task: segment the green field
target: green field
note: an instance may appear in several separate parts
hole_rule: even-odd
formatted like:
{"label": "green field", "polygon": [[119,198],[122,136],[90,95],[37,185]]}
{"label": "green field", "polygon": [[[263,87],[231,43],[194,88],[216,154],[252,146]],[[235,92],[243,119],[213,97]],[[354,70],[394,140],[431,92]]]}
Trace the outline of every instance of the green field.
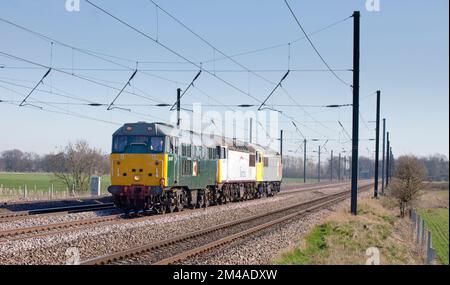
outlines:
{"label": "green field", "polygon": [[[55,192],[61,192],[66,191],[66,186],[60,181],[58,181],[54,175],[50,173],[0,173],[0,185],[4,188],[12,188],[18,191],[20,187],[23,190],[26,184],[27,190],[31,193],[35,189],[38,191],[47,191],[52,184]],[[106,189],[110,184],[110,178],[108,174],[102,177],[101,189],[102,187],[102,193],[106,193]]]}
{"label": "green field", "polygon": [[[27,186],[27,190],[31,193],[35,189],[39,191],[48,191],[49,187],[53,184],[54,191],[59,192],[66,191],[66,186],[60,181],[58,181],[54,175],[50,173],[12,173],[0,172],[0,186],[4,188],[14,189],[18,191],[20,189],[24,189],[25,185]],[[283,183],[288,184],[299,184],[303,183],[303,178],[283,178]],[[106,189],[110,184],[110,179],[109,175],[102,176],[102,193],[106,193]],[[306,183],[315,183],[318,181],[315,179],[307,179]],[[323,180],[324,182],[327,180]]]}
{"label": "green field", "polygon": [[439,259],[443,263],[441,264],[449,265],[449,208],[438,208],[436,209],[423,209],[419,211],[420,215],[425,221],[429,228],[432,233],[433,246]]}
{"label": "green field", "polygon": [[[304,182],[303,178],[283,178],[283,180],[282,180],[284,184],[300,184],[304,183]],[[317,179],[306,179],[306,183],[314,183],[318,182]],[[322,182],[330,181],[328,179],[321,179],[321,183]]]}

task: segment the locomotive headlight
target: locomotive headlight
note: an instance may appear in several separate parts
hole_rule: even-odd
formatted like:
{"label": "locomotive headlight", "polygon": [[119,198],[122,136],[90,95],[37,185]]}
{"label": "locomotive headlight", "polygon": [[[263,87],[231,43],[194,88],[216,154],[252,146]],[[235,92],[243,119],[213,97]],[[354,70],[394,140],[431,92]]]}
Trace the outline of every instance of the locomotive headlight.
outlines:
{"label": "locomotive headlight", "polygon": [[135,181],[139,181],[140,180],[140,176],[136,175],[135,174],[134,179]]}

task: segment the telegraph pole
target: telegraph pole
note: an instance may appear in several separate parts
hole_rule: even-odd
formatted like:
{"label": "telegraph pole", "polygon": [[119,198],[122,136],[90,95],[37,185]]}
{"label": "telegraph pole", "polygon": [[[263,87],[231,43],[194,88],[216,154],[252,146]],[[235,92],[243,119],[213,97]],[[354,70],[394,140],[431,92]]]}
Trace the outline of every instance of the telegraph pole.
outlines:
{"label": "telegraph pole", "polygon": [[386,142],[385,138],[386,134],[386,120],[384,117],[383,122],[383,132],[382,155],[382,190],[381,194],[384,195],[385,185],[385,152]]}
{"label": "telegraph pole", "polygon": [[390,159],[390,147],[389,132],[387,132],[387,141],[386,158],[386,183],[385,187],[388,187],[389,183],[389,177]]}
{"label": "telegraph pole", "polygon": [[318,149],[318,182],[320,183],[321,162],[320,157],[321,159],[320,155],[321,157],[321,147],[319,144]]}
{"label": "telegraph pole", "polygon": [[180,115],[181,107],[181,102],[180,104],[181,98],[181,90],[179,87],[177,90],[177,100],[176,104],[177,112],[177,128],[180,129],[181,121]]}
{"label": "telegraph pole", "polygon": [[360,74],[360,12],[356,10],[353,14],[354,26],[353,53],[353,110],[352,114],[353,118],[352,133],[352,170],[351,193],[351,211],[353,215],[357,215],[357,205],[358,183],[358,162],[359,132],[359,94],[360,84],[359,86]]}
{"label": "telegraph pole", "polygon": [[391,179],[392,182],[392,177],[394,173],[393,174],[394,166],[394,155],[392,153],[392,147],[391,145],[391,149],[390,153],[391,157],[389,160],[389,176]]}
{"label": "telegraph pole", "polygon": [[283,161],[283,130],[281,130],[280,133],[280,150],[281,164]]}
{"label": "telegraph pole", "polygon": [[330,181],[333,181],[333,150],[331,150],[331,154],[330,167]]}
{"label": "telegraph pole", "polygon": [[345,181],[347,177],[346,163],[347,165],[347,157],[345,154],[344,158],[344,162],[343,177]]}
{"label": "telegraph pole", "polygon": [[307,141],[308,140],[304,139],[304,183],[306,183],[306,153],[307,149],[305,148],[307,148],[306,144],[307,146]]}
{"label": "telegraph pole", "polygon": [[338,181],[342,180],[341,179],[341,153],[339,153],[338,166]]}
{"label": "telegraph pole", "polygon": [[[250,118],[249,127],[250,127],[249,130],[249,141],[250,145],[252,143],[253,131],[253,118]],[[280,149],[280,154],[282,157],[282,152]],[[282,139],[282,136],[281,137]]]}
{"label": "telegraph pole", "polygon": [[377,100],[376,109],[377,107],[376,113],[377,111],[376,118],[376,136],[375,157],[375,176],[374,193],[374,197],[378,199],[378,189],[379,169],[379,138],[380,118],[380,101],[381,91],[377,91]]}

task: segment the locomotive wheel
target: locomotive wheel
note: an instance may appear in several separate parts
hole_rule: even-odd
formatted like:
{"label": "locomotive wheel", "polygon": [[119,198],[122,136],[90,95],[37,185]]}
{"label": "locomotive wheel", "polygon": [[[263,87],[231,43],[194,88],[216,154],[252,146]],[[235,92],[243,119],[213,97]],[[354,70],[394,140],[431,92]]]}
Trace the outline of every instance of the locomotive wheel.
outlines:
{"label": "locomotive wheel", "polygon": [[219,205],[226,204],[226,199],[223,193],[222,193],[220,194],[219,195],[219,196],[217,200],[217,202]]}
{"label": "locomotive wheel", "polygon": [[202,199],[202,207],[204,208],[209,207],[210,203],[211,195],[211,193],[209,189],[205,189],[203,192]]}
{"label": "locomotive wheel", "polygon": [[218,189],[214,188],[210,191],[210,204],[211,206],[216,205],[218,204],[217,199],[218,199],[217,194],[217,190]]}
{"label": "locomotive wheel", "polygon": [[165,213],[173,213],[177,207],[176,201],[177,203],[177,199],[175,196],[175,198],[173,197],[175,193],[171,191],[168,191],[165,196],[164,203],[164,209]]}
{"label": "locomotive wheel", "polygon": [[177,197],[175,201],[176,206],[175,211],[178,212],[182,211],[188,204],[188,198],[185,191],[183,190],[182,190],[180,195],[177,195]]}
{"label": "locomotive wheel", "polygon": [[168,202],[170,203],[166,204],[165,209],[165,213],[171,213],[175,212],[175,211],[177,208],[175,204],[176,203]]}

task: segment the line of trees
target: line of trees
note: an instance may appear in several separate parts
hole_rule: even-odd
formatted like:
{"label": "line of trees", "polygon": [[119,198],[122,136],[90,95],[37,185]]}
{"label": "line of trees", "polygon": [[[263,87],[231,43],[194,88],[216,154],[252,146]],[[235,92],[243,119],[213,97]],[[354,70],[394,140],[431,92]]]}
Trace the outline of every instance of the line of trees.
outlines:
{"label": "line of trees", "polygon": [[[321,164],[320,175],[321,179],[326,180],[331,178],[331,166],[332,168],[333,179],[342,178],[348,178],[351,174],[351,158],[347,158],[341,157],[340,163],[338,157],[334,157],[331,165],[331,159],[329,158],[322,158]],[[283,177],[290,178],[303,178],[304,172],[304,165],[303,158],[299,157],[287,156],[283,158]],[[359,177],[368,179],[373,177],[375,166],[374,160],[366,157],[360,157],[359,162]],[[307,159],[306,168],[306,177],[309,179],[318,179],[318,164],[317,160]]]}
{"label": "line of trees", "polygon": [[[67,170],[67,166],[63,166],[64,158],[64,153],[70,148],[72,148],[76,145],[84,145],[85,148],[92,149],[83,141],[79,141],[73,144],[70,144],[63,149],[53,153],[41,155],[31,152],[23,152],[17,149],[4,151],[0,154],[0,172],[23,172],[28,173],[41,172],[52,173],[63,170]],[[94,150],[96,159],[101,162],[96,170],[99,175],[101,175],[109,173],[109,159],[107,155],[98,150]]]}
{"label": "line of trees", "polygon": [[53,173],[56,179],[64,183],[75,195],[75,192],[83,192],[89,189],[90,178],[94,175],[100,176],[109,173],[109,160],[107,155],[103,154],[100,150],[90,147],[86,141],[81,140],[74,143],[70,143],[62,149],[56,152],[40,156],[34,153],[25,153],[16,149],[2,152],[0,158],[0,171],[7,172],[42,172]]}
{"label": "line of trees", "polygon": [[[72,144],[68,144],[65,148],[54,153],[40,155],[30,152],[23,152],[17,149],[4,151],[0,154],[0,172],[49,172],[62,177],[66,173],[70,173],[73,168],[80,168],[76,160],[79,159],[84,165],[89,165],[88,169],[89,174],[101,175],[109,173],[109,160],[107,155],[98,150],[91,148],[86,141],[79,141]],[[438,154],[425,157],[417,158],[425,166],[426,180],[433,181],[449,181],[449,162],[448,157]],[[303,157],[285,156],[283,159],[283,176],[291,178],[303,178]],[[350,177],[350,172],[351,158],[347,158],[344,167],[344,158],[341,158],[340,166],[338,157],[334,157],[333,162],[333,179],[337,179],[339,175],[339,167],[341,173],[341,177]],[[359,162],[359,177],[364,178],[373,178],[375,166],[374,160],[366,157],[360,157]],[[317,160],[307,159],[307,163],[306,168],[307,178],[316,179],[318,175]],[[321,164],[321,179],[330,179],[330,158],[323,157]]]}
{"label": "line of trees", "polygon": [[[425,179],[429,181],[449,181],[449,159],[445,156],[440,154],[430,155],[431,156],[416,158],[425,167]],[[283,176],[290,178],[303,178],[304,168],[303,157],[284,156],[283,161]],[[365,179],[373,178],[375,170],[375,162],[373,159],[366,157],[359,157],[359,177]],[[317,160],[307,159],[306,170],[306,177],[310,179],[317,179],[318,173],[318,167]],[[324,157],[321,163],[321,170],[320,174],[322,180],[330,179],[331,175],[331,159]],[[351,157],[346,159],[345,168],[344,165],[344,159],[342,156],[340,166],[341,178],[348,178],[351,174]],[[337,179],[339,175],[339,158],[334,156],[332,165],[333,169],[333,179]],[[381,178],[381,161],[379,165],[380,176]],[[394,157],[394,166],[396,162]]]}

